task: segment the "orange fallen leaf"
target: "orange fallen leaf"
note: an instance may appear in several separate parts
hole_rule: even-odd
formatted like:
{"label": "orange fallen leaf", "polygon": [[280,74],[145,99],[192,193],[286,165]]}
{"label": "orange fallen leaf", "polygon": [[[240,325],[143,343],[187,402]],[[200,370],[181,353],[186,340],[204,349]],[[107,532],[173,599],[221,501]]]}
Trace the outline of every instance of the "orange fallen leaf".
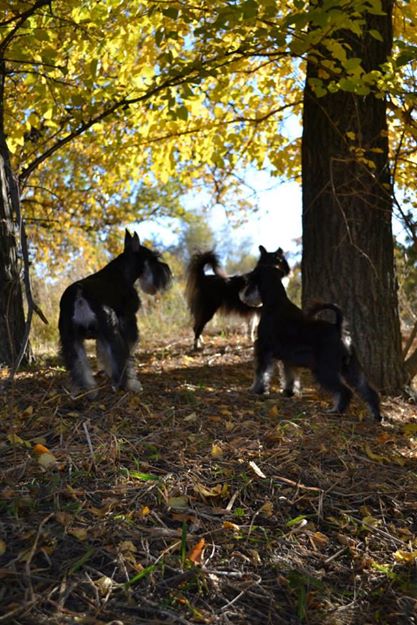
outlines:
{"label": "orange fallen leaf", "polygon": [[32,450],[35,455],[38,456],[45,453],[50,453],[48,448],[43,445],[39,443],[35,445],[34,446]]}
{"label": "orange fallen leaf", "polygon": [[377,437],[377,442],[381,444],[385,444],[391,442],[395,442],[395,438],[389,433],[385,431],[382,431]]}
{"label": "orange fallen leaf", "polygon": [[151,510],[147,505],[143,506],[139,512],[139,515],[143,518],[147,517],[151,512]]}
{"label": "orange fallen leaf", "polygon": [[57,464],[57,460],[54,455],[50,452],[48,448],[38,442],[32,449],[33,452],[36,457],[38,462],[44,470],[48,470],[55,467]]}
{"label": "orange fallen leaf", "polygon": [[237,525],[229,521],[224,521],[223,526],[224,529],[228,529],[234,531],[240,531],[241,528]]}
{"label": "orange fallen leaf", "polygon": [[197,564],[201,563],[202,556],[204,548],[206,543],[204,538],[201,538],[198,542],[191,550],[190,554],[188,555],[188,559],[195,564]]}

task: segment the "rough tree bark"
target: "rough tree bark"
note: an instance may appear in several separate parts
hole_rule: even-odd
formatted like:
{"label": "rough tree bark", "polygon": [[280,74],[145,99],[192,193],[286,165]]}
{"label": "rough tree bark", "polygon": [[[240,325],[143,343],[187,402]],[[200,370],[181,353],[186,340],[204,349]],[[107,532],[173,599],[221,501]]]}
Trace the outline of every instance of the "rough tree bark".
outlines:
{"label": "rough tree bark", "polygon": [[11,366],[15,363],[23,342],[25,334],[25,320],[18,258],[15,231],[14,211],[13,207],[18,198],[16,183],[13,177],[7,153],[7,147],[4,151],[0,141],[0,365],[6,365]]}
{"label": "rough tree bark", "polygon": [[[371,380],[384,392],[399,392],[407,381],[401,350],[401,341],[393,251],[392,216],[392,185],[389,168],[386,111],[386,101],[371,94],[365,97],[343,92],[316,97],[308,81],[318,75],[317,63],[309,61],[304,99],[302,151],[303,205],[303,253],[302,262],[303,304],[315,298],[336,302],[342,307],[349,322],[361,360]],[[343,32],[339,35],[350,43],[352,56],[362,57],[365,70],[377,69],[386,59],[392,44],[392,0],[383,0],[382,5],[386,14],[382,16],[367,15],[367,31],[361,39]],[[379,30],[383,38],[383,43],[369,35],[369,29]]]}

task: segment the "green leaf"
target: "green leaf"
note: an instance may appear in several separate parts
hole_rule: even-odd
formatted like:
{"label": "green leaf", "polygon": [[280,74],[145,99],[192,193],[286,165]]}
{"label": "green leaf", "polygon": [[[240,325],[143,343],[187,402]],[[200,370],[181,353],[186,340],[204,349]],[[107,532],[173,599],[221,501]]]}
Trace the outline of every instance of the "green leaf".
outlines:
{"label": "green leaf", "polygon": [[287,522],[286,525],[287,527],[291,527],[295,525],[298,525],[300,522],[305,520],[305,515],[300,515],[296,517]]}
{"label": "green leaf", "polygon": [[188,530],[186,521],[183,521],[182,525],[181,544],[181,562],[182,566],[184,566],[186,558],[187,552],[187,530]]}
{"label": "green leaf", "polygon": [[381,42],[385,41],[384,40],[381,34],[378,30],[372,29],[370,31],[369,29],[369,34],[375,39]]}
{"label": "green leaf", "polygon": [[157,565],[156,564],[152,564],[145,568],[126,582],[124,585],[125,588],[128,588],[136,583],[143,578],[149,575],[155,570]]}
{"label": "green leaf", "polygon": [[259,7],[258,8],[258,3],[254,0],[246,0],[248,1],[244,2],[241,8],[243,17],[245,19],[249,19],[254,17],[257,16]]}
{"label": "green leaf", "polygon": [[185,121],[187,121],[188,117],[188,110],[185,106],[181,106],[174,111],[175,115],[175,118],[181,119]]}
{"label": "green leaf", "polygon": [[176,20],[179,14],[179,10],[175,7],[167,7],[162,10],[162,13],[166,16],[172,19]]}
{"label": "green leaf", "polygon": [[129,471],[129,476],[143,481],[160,481],[160,478],[152,474],[139,472],[140,471]]}

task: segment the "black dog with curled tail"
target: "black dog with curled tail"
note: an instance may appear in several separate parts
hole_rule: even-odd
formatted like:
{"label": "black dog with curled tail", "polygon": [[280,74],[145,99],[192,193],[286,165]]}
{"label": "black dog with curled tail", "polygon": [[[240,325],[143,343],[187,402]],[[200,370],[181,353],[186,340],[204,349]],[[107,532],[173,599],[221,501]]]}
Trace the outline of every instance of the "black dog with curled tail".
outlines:
{"label": "black dog with curled tail", "polygon": [[125,233],[124,251],[99,271],[70,285],[63,293],[60,304],[59,328],[61,352],[65,365],[71,376],[74,392],[86,391],[89,399],[97,396],[96,383],[87,360],[84,343],[85,339],[96,339],[97,355],[112,382],[113,387],[139,392],[142,388],[134,369],[132,353],[139,336],[136,318],[141,302],[133,284],[138,280],[142,290],[146,293],[153,295],[166,289],[170,284],[172,276],[169,266],[161,260],[159,254],[146,247],[141,245],[137,234],[131,235],[127,229]]}
{"label": "black dog with curled tail", "polygon": [[[365,401],[374,419],[378,422],[382,420],[378,393],[368,382],[359,361],[350,336],[344,327],[342,310],[335,304],[316,304],[307,314],[290,301],[282,284],[280,271],[267,252],[262,253],[256,269],[248,275],[246,285],[240,294],[241,300],[249,306],[260,307],[261,315],[258,327],[258,337],[255,343],[255,380],[252,387],[253,392],[260,394],[268,392],[270,379],[275,361],[283,361],[285,381],[284,394],[290,397],[293,393],[294,379],[293,369],[298,367],[310,369],[319,384],[334,396],[334,406],[331,412],[342,413],[347,409],[352,397],[352,388]],[[324,309],[332,309],[336,316],[336,322],[332,323],[321,319],[315,319],[314,315]]]}
{"label": "black dog with curled tail", "polygon": [[[194,350],[202,345],[202,333],[206,324],[210,321],[217,312],[227,315],[236,315],[248,320],[248,336],[254,340],[256,326],[259,319],[259,311],[243,302],[238,295],[245,286],[246,282],[246,274],[229,276],[222,270],[217,254],[212,250],[204,252],[198,252],[193,255],[187,269],[186,299],[193,319],[194,341]],[[274,261],[276,265],[280,269],[282,277],[288,275],[290,269],[281,248],[274,252],[268,253],[263,246],[259,246],[261,253],[267,254],[270,262]],[[206,274],[204,270],[208,265],[215,274]]]}

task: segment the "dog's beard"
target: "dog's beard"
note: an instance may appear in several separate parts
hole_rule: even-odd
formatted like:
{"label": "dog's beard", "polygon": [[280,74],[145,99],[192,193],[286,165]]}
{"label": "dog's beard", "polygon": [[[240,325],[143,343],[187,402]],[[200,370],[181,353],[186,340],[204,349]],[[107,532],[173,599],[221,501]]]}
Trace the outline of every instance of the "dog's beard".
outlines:
{"label": "dog's beard", "polygon": [[151,265],[148,261],[145,261],[145,267],[143,272],[139,279],[139,283],[142,290],[149,295],[155,295],[158,291],[166,289],[170,285],[171,279],[171,273],[167,264],[159,262]]}
{"label": "dog's beard", "polygon": [[258,288],[255,286],[247,286],[239,292],[239,297],[242,302],[251,307],[257,308],[262,306],[262,302]]}

